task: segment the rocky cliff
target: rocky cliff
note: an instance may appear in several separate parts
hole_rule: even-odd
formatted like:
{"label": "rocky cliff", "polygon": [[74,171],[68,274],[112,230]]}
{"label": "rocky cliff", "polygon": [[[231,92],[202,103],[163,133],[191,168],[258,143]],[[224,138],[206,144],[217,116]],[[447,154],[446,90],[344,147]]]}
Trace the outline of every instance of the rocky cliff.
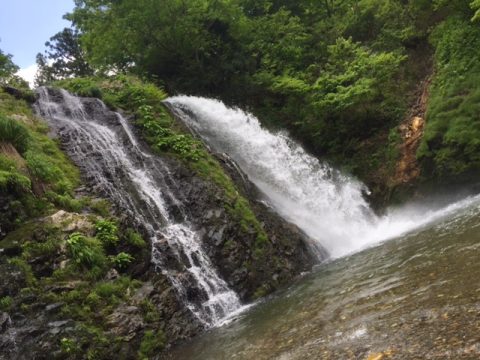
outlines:
{"label": "rocky cliff", "polygon": [[[149,234],[115,199],[103,191],[78,160],[82,176],[72,175],[67,190],[61,187],[62,174],[77,172],[70,164],[68,171],[63,171],[55,156],[67,161],[54,142],[43,136],[45,155],[42,159],[45,168],[59,166],[52,174],[40,174],[30,153],[15,152],[15,156],[28,164],[15,170],[30,180],[21,187],[11,178],[0,191],[4,213],[1,222],[4,232],[0,241],[0,271],[4,280],[0,287],[0,358],[10,359],[51,358],[109,358],[114,351],[126,359],[153,356],[172,344],[200,333],[206,327],[191,312],[171,281],[151,260],[152,250],[168,255],[172,251],[166,242],[151,244],[147,241]],[[285,222],[262,203],[255,188],[230,160],[221,155],[209,153],[195,144],[201,159],[195,164],[169,149],[163,151],[153,145],[154,155],[167,165],[171,181],[175,182],[176,196],[182,203],[194,228],[201,236],[202,245],[220,275],[245,303],[288,284],[303,271],[308,271],[315,261],[306,244],[304,235],[294,226]],[[123,109],[136,126],[132,128],[146,152],[155,142],[142,124],[136,107]],[[39,127],[44,134],[49,130],[22,102],[21,111],[34,124],[26,126],[32,138],[36,138]],[[203,295],[192,287],[186,295],[191,302],[203,302]],[[95,111],[98,100],[83,99],[86,113]],[[60,136],[60,141],[64,150],[68,152],[69,136]],[[2,101],[15,104],[15,100],[4,93]],[[15,110],[4,113],[11,121],[15,121]],[[172,120],[171,125],[179,132],[184,131]],[[58,90],[49,90],[54,98],[60,96]],[[128,93],[130,84],[124,84],[121,90]],[[209,164],[207,169],[201,168],[202,161]],[[9,160],[13,157],[3,152],[2,156]],[[135,80],[136,88],[144,86]]]}

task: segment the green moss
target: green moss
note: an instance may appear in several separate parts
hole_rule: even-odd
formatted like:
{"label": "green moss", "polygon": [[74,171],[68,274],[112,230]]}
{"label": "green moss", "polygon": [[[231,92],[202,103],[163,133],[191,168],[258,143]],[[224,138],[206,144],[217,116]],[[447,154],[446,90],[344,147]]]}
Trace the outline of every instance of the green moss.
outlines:
{"label": "green moss", "polygon": [[101,199],[100,200],[96,200],[91,202],[90,207],[91,208],[93,212],[103,217],[107,217],[110,215],[111,209],[110,203],[107,200]]}
{"label": "green moss", "polygon": [[35,286],[37,282],[37,280],[34,275],[31,267],[24,259],[18,257],[10,259],[9,260],[9,264],[14,265],[19,268],[19,269],[23,274],[25,278],[26,284],[29,286]]}
{"label": "green moss", "polygon": [[60,348],[63,353],[67,355],[72,355],[78,353],[80,350],[75,340],[70,338],[62,338],[60,341]]}
{"label": "green moss", "polygon": [[166,342],[166,338],[164,333],[160,330],[155,331],[151,330],[147,330],[144,334],[142,341],[140,345],[139,353],[138,354],[141,359],[149,359],[158,354],[164,347]]}
{"label": "green moss", "polygon": [[255,291],[252,297],[253,300],[259,299],[265,296],[270,292],[267,286],[265,285],[261,285],[263,286],[258,287]]}
{"label": "green moss", "polygon": [[159,311],[155,305],[149,300],[148,299],[144,299],[140,304],[140,306],[144,320],[148,323],[158,322],[161,318],[161,315]]}

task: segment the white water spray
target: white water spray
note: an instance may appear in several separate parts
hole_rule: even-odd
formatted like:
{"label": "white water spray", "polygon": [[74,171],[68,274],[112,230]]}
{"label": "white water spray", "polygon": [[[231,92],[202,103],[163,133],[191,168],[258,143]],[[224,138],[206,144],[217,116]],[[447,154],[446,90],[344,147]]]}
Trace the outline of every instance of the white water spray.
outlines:
{"label": "white water spray", "polygon": [[335,170],[331,167],[306,153],[304,149],[283,133],[274,134],[263,128],[254,116],[238,109],[227,108],[222,102],[216,100],[189,96],[178,96],[166,100],[173,112],[194,132],[216,151],[228,154],[234,160],[263,193],[270,204],[284,218],[300,227],[303,231],[327,250],[332,258],[341,257],[406,233],[449,215],[479,199],[470,198],[437,210],[424,211],[414,207],[394,210],[382,217],[377,217],[369,207],[362,194],[368,191],[362,183]]}

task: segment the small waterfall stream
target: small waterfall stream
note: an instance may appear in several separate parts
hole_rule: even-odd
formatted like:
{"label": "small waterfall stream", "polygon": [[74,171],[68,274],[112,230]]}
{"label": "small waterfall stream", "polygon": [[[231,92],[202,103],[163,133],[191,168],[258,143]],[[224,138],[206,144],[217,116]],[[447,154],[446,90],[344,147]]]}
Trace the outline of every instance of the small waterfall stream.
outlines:
{"label": "small waterfall stream", "polygon": [[[148,153],[137,141],[133,131],[127,121],[121,114],[110,111],[100,100],[76,97],[63,90],[55,90],[47,88],[38,88],[37,112],[46,119],[65,144],[69,155],[88,177],[95,190],[111,199],[119,209],[125,212],[149,233],[152,246],[152,261],[170,280],[187,306],[205,326],[214,326],[219,324],[230,314],[241,308],[240,300],[235,292],[222,280],[202,248],[201,239],[191,225],[181,200],[176,197],[175,185],[168,168],[161,159]],[[166,246],[171,254],[164,253]],[[172,257],[176,260],[173,264]]]}

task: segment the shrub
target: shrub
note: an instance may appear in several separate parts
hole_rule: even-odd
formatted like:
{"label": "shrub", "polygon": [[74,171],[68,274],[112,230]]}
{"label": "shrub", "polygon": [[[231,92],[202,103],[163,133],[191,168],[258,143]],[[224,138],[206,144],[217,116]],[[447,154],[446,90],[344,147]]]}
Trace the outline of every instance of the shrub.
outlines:
{"label": "shrub", "polygon": [[67,241],[67,248],[70,255],[76,264],[83,266],[90,269],[96,267],[101,269],[105,267],[106,262],[106,258],[102,247],[100,242],[96,239],[88,238],[79,233],[74,233],[70,235]]}
{"label": "shrub", "polygon": [[28,130],[24,126],[18,122],[12,119],[6,117],[0,114],[0,142],[4,142],[12,144],[21,155],[26,152],[28,148],[30,137]]}
{"label": "shrub", "polygon": [[134,257],[129,254],[124,252],[120,252],[120,253],[113,257],[112,258],[112,262],[115,267],[120,270],[123,270],[127,268],[134,259]]}
{"label": "shrub", "polygon": [[[71,79],[68,79],[67,82],[63,81],[59,81],[58,84],[59,86],[67,88],[71,92],[79,96],[88,97],[93,97],[101,99],[103,96],[101,89],[96,85],[96,80],[92,78],[75,78]],[[66,85],[68,81],[68,86]]]}
{"label": "shrub", "polygon": [[114,246],[118,244],[119,239],[117,234],[118,230],[117,225],[113,221],[107,220],[100,220],[95,223],[96,233],[96,237],[106,246]]}

